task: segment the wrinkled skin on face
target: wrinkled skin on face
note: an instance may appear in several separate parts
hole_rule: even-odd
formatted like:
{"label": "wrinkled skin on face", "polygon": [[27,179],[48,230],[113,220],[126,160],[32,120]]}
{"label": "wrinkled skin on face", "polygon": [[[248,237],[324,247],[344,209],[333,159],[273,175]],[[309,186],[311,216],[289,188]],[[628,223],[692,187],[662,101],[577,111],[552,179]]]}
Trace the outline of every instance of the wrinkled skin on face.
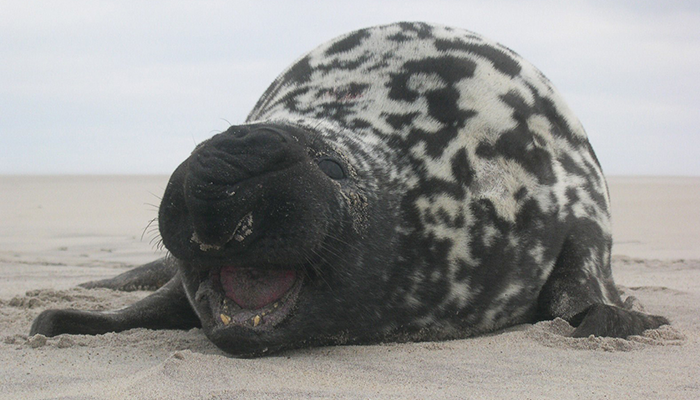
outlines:
{"label": "wrinkled skin on face", "polygon": [[[227,352],[238,355],[253,354],[331,340],[343,342],[345,337],[366,338],[376,335],[376,327],[365,326],[368,310],[381,303],[382,292],[379,265],[390,261],[384,255],[393,253],[392,230],[373,225],[373,233],[389,238],[372,246],[358,245],[368,239],[370,215],[382,215],[370,218],[385,221],[395,217],[391,199],[369,194],[358,181],[353,167],[344,163],[347,158],[299,128],[277,125],[252,125],[232,128],[200,145],[174,173],[163,197],[159,220],[163,243],[177,260],[185,291],[209,338]],[[379,323],[372,317],[370,325]]]}

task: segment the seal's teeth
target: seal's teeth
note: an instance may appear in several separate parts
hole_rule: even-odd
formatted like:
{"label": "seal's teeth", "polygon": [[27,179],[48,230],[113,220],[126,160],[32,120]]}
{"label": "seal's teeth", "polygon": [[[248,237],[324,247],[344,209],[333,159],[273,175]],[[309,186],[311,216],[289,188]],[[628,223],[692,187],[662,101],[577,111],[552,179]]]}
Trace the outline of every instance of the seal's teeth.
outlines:
{"label": "seal's teeth", "polygon": [[203,243],[196,233],[197,232],[193,232],[192,237],[191,235],[190,241],[194,243],[199,245],[200,249],[201,250],[205,252],[207,251],[214,250],[219,250],[223,247],[216,245],[210,245]]}
{"label": "seal's teeth", "polygon": [[277,302],[273,304],[273,308],[278,308],[279,304],[279,302],[278,304]]}
{"label": "seal's teeth", "polygon": [[225,324],[223,325],[229,325],[231,321],[231,317],[228,316],[228,315],[221,313],[220,316],[221,321]]}
{"label": "seal's teeth", "polygon": [[260,315],[256,315],[252,320],[254,328],[255,327],[259,325],[262,319]]}
{"label": "seal's teeth", "polygon": [[252,211],[243,217],[238,223],[234,230],[233,237],[236,241],[241,242],[248,236],[252,233],[253,217]]}

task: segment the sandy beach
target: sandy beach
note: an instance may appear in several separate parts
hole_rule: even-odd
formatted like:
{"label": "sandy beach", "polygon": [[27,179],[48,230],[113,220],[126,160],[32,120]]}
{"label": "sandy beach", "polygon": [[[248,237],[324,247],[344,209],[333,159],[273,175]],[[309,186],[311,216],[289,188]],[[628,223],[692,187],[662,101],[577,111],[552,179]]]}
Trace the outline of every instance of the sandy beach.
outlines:
{"label": "sandy beach", "polygon": [[573,339],[567,336],[573,329],[562,319],[517,327],[490,335],[457,341],[316,348],[282,353],[257,360],[229,358],[208,341],[200,331],[152,331],[141,329],[95,336],[63,335],[53,338],[27,337],[32,320],[45,308],[113,309],[123,307],[146,295],[147,291],[126,293],[100,289],[88,290],[74,287],[81,282],[113,276],[133,266],[156,259],[164,253],[157,248],[156,224],[149,224],[157,215],[157,204],[167,182],[167,176],[0,176],[0,399],[98,399],[377,398],[686,399],[700,399],[700,178],[611,177],[609,181],[614,225],[613,272],[624,297],[633,295],[647,312],[667,316],[673,323],[628,340],[604,338]]}

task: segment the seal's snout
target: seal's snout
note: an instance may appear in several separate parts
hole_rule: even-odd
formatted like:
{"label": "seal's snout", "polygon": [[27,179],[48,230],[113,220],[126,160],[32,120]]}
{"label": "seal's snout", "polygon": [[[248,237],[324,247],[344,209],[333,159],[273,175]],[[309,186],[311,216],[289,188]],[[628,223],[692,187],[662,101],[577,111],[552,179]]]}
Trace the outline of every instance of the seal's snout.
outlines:
{"label": "seal's snout", "polygon": [[[253,124],[233,127],[200,144],[173,174],[163,197],[159,214],[159,226],[165,247],[178,258],[185,260],[204,259],[237,259],[248,258],[266,262],[281,262],[289,259],[290,243],[295,242],[299,258],[304,258],[303,248],[316,246],[326,228],[326,219],[335,200],[335,186],[313,161],[306,146],[307,133],[292,127],[272,125]],[[303,226],[298,221],[307,221]]]}
{"label": "seal's snout", "polygon": [[187,167],[184,185],[185,202],[192,219],[194,230],[192,240],[198,244],[203,251],[215,250],[233,241],[241,244],[254,233],[253,227],[257,225],[261,215],[260,210],[265,208],[269,201],[269,196],[265,196],[265,183],[268,175],[283,174],[286,169],[302,160],[305,155],[302,149],[288,132],[275,127],[265,126],[235,126],[204,143],[193,152]]}
{"label": "seal's snout", "polygon": [[219,200],[230,196],[231,187],[241,182],[261,175],[270,172],[281,170],[299,161],[303,154],[288,133],[278,129],[262,127],[257,128],[243,127],[232,127],[225,132],[215,136],[198,147],[191,155],[188,165],[186,184],[191,195],[202,200]]}

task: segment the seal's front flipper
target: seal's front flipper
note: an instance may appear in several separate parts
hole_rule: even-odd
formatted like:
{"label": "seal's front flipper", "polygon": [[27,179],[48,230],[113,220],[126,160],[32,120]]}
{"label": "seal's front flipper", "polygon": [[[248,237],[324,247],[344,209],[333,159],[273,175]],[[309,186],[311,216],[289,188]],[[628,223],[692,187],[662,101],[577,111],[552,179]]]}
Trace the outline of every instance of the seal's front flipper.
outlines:
{"label": "seal's front flipper", "polygon": [[177,269],[171,257],[164,257],[149,263],[135,268],[109,279],[87,282],[79,285],[80,287],[89,288],[106,288],[124,291],[149,290],[155,290],[161,287],[171,280],[177,271]]}
{"label": "seal's front flipper", "polygon": [[625,309],[616,306],[601,304],[594,304],[583,312],[573,317],[570,323],[577,327],[571,336],[576,337],[587,337],[591,335],[598,336],[615,337],[626,338],[633,335],[638,335],[648,329],[653,329],[670,323],[666,318]]}
{"label": "seal's front flipper", "polygon": [[565,242],[553,269],[538,298],[538,318],[542,320],[559,317],[564,319],[577,329],[573,332],[573,337],[586,337],[590,335],[626,338],[632,335],[638,335],[648,329],[653,329],[670,322],[665,318],[627,309],[624,307],[614,283],[610,266],[608,241],[604,239],[604,234],[594,226],[588,226],[572,234]]}
{"label": "seal's front flipper", "polygon": [[41,313],[32,324],[30,335],[42,334],[48,337],[66,333],[71,334],[101,334],[109,332],[118,332],[134,328],[163,329],[188,329],[201,326],[200,322],[187,299],[178,274],[170,282],[152,294],[128,307],[117,311],[83,311],[71,309],[55,310],[47,310]]}

